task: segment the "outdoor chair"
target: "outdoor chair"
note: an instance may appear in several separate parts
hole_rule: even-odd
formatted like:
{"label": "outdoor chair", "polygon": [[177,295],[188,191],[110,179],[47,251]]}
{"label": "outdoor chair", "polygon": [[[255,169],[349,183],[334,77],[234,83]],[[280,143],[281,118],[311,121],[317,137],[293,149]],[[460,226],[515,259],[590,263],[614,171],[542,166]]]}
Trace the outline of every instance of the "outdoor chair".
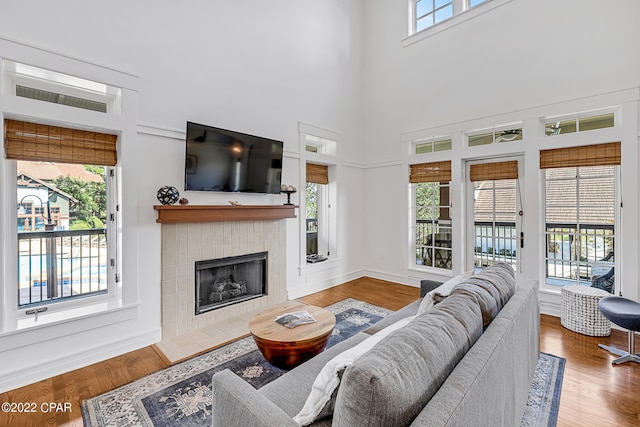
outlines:
{"label": "outdoor chair", "polygon": [[591,287],[595,288],[602,289],[612,294],[614,293],[614,286],[615,278],[614,269],[612,266],[609,271],[603,275],[596,275],[592,276],[591,281]]}
{"label": "outdoor chair", "polygon": [[612,361],[613,364],[618,364],[630,361],[640,363],[640,357],[635,352],[635,332],[640,330],[640,303],[623,297],[611,295],[612,296],[606,296],[599,300],[598,307],[602,314],[613,323],[628,330],[628,350],[626,351],[613,347],[600,344],[598,346],[620,357]]}

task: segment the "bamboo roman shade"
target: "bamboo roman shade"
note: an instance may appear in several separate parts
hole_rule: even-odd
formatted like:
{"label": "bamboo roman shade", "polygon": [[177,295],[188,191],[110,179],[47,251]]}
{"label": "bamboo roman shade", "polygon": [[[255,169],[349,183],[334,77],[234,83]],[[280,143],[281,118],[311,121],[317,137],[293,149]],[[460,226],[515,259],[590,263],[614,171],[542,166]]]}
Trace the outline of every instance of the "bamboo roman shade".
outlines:
{"label": "bamboo roman shade", "polygon": [[7,159],[41,161],[109,166],[113,166],[117,163],[116,141],[118,136],[108,134],[19,121],[6,119],[5,124],[5,155]]}
{"label": "bamboo roman shade", "polygon": [[540,151],[540,168],[543,169],[568,167],[591,166],[603,166],[620,165],[621,161],[621,146],[620,142],[598,144],[545,150]]}
{"label": "bamboo roman shade", "polygon": [[451,161],[442,161],[440,162],[436,162],[417,164],[410,165],[410,174],[409,179],[410,183],[431,182],[447,182],[451,181]]}
{"label": "bamboo roman shade", "polygon": [[490,163],[474,164],[470,165],[470,181],[474,182],[481,181],[495,180],[512,179],[518,179],[518,163],[515,159],[511,161],[494,162]]}
{"label": "bamboo roman shade", "polygon": [[328,166],[308,163],[306,165],[306,182],[314,183],[319,184],[329,184]]}

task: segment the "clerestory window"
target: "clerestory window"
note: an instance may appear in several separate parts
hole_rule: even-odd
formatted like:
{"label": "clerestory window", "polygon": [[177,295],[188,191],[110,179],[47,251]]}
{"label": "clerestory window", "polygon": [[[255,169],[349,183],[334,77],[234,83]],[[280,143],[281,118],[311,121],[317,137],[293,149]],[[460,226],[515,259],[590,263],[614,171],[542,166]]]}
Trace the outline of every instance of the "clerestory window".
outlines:
{"label": "clerestory window", "polygon": [[412,34],[418,33],[475,7],[489,0],[411,0],[412,28],[410,32]]}

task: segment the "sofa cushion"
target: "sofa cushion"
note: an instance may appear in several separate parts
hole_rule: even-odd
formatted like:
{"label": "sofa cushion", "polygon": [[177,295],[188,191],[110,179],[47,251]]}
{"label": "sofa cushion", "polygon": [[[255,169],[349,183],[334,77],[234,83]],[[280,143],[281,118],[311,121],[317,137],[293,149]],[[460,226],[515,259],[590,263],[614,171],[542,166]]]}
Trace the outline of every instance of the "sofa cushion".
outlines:
{"label": "sofa cushion", "polygon": [[496,301],[499,311],[505,305],[514,293],[515,289],[515,273],[512,266],[508,263],[500,262],[486,268],[479,273],[465,280],[464,283],[477,285],[482,287],[492,294]]}
{"label": "sofa cushion", "polygon": [[408,426],[441,385],[456,365],[481,334],[482,328],[482,315],[475,300],[466,295],[454,295],[433,309],[416,317],[410,324],[390,335],[346,369],[338,392],[332,426]]}
{"label": "sofa cushion", "polygon": [[257,391],[262,395],[273,402],[291,417],[295,416],[303,406],[308,395],[310,394],[313,383],[318,374],[328,361],[337,355],[359,343],[367,339],[370,335],[361,332],[327,349],[318,355],[298,366],[271,382],[262,387]]}
{"label": "sofa cushion", "polygon": [[477,285],[465,283],[462,283],[455,286],[450,295],[462,294],[475,299],[478,304],[482,314],[483,324],[483,329],[486,329],[487,327],[499,312],[498,306],[496,300],[487,289]]}
{"label": "sofa cushion", "polygon": [[415,316],[409,316],[400,320],[341,353],[326,363],[314,381],[311,391],[303,407],[300,411],[293,419],[301,426],[306,426],[318,419],[331,415],[334,409],[338,386],[339,386],[344,369],[354,363],[357,359],[370,350],[383,339],[390,334],[399,329],[404,327],[412,321]]}

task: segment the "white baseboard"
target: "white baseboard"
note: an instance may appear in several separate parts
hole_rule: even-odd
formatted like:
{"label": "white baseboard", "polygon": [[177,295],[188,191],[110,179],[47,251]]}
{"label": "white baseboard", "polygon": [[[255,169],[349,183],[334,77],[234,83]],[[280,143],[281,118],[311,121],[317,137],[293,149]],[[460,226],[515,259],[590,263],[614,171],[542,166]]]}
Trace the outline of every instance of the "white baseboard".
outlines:
{"label": "white baseboard", "polygon": [[81,348],[79,352],[74,355],[51,359],[47,358],[41,363],[24,368],[17,372],[4,375],[0,379],[0,393],[12,390],[93,364],[154,344],[161,340],[161,328],[157,328],[134,336],[128,336],[124,339],[104,344],[93,349]]}
{"label": "white baseboard", "polygon": [[377,279],[382,280],[398,283],[409,286],[415,287],[419,287],[420,283],[415,281],[418,279],[412,280],[410,277],[392,274],[384,272],[373,270],[363,270],[361,275]]}
{"label": "white baseboard", "polygon": [[296,285],[294,289],[288,289],[288,299],[294,299],[299,298],[334,287],[349,281],[354,280],[363,276],[363,272],[359,270],[353,272],[340,274],[340,275],[314,282],[303,284],[305,285]]}
{"label": "white baseboard", "polygon": [[398,283],[414,287],[419,287],[419,283],[413,283],[409,277],[390,274],[373,270],[358,270],[320,281],[306,284],[288,290],[288,296],[290,299],[294,299],[302,297],[334,287],[349,281],[364,277],[370,277],[376,279]]}

